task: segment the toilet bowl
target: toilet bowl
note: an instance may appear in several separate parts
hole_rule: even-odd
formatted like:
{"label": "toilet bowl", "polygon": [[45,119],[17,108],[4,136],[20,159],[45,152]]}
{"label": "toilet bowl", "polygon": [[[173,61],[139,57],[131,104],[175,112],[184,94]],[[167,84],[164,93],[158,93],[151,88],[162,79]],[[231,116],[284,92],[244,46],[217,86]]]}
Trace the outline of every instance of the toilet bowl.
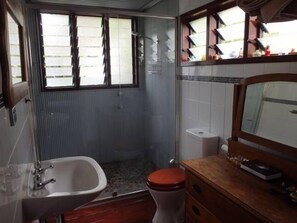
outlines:
{"label": "toilet bowl", "polygon": [[155,202],[157,207],[157,209],[152,222],[155,223],[184,223],[185,195],[185,174],[183,169],[179,168],[165,168],[152,172],[147,178],[147,187]]}
{"label": "toilet bowl", "polygon": [[[157,208],[155,215],[153,219],[153,223],[184,223],[185,193],[185,174],[183,169],[179,168],[168,168],[158,170],[150,174],[147,179],[147,185],[148,189],[152,196],[155,201]],[[203,157],[217,154],[218,150],[218,143],[219,137],[198,128],[195,128],[186,130],[187,134],[187,145],[185,149],[181,151],[180,155],[181,159],[191,159]]]}

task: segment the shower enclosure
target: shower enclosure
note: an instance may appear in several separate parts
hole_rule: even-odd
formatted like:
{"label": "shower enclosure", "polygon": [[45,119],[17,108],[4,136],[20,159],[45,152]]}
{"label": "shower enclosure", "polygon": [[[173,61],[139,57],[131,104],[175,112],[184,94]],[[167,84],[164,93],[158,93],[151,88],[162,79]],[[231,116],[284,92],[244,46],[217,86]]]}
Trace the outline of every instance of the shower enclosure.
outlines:
{"label": "shower enclosure", "polygon": [[[160,1],[143,15],[136,13],[137,29],[130,34],[138,38],[138,60],[139,86],[128,88],[97,89],[62,91],[41,91],[40,57],[38,53],[35,13],[33,9],[28,11],[32,64],[31,76],[32,80],[32,96],[34,104],[34,112],[36,116],[36,131],[39,154],[41,160],[69,156],[88,156],[93,158],[101,165],[107,176],[108,185],[98,199],[103,199],[146,190],[145,180],[147,175],[155,169],[164,167],[168,167],[169,160],[175,157],[175,95],[176,73],[176,19],[173,15],[177,15],[178,1]],[[172,16],[160,16],[160,14]]]}

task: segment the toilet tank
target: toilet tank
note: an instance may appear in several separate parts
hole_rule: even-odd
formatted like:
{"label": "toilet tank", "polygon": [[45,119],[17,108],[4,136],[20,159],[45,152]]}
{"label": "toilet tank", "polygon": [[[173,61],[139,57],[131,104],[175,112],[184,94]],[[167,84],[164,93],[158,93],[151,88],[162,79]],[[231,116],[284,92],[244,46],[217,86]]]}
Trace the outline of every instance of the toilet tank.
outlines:
{"label": "toilet tank", "polygon": [[209,156],[218,154],[218,147],[219,137],[217,136],[197,128],[191,128],[193,129],[188,129],[186,130],[187,136],[187,142],[185,150],[182,154],[183,154],[181,158],[184,159],[191,159]]}

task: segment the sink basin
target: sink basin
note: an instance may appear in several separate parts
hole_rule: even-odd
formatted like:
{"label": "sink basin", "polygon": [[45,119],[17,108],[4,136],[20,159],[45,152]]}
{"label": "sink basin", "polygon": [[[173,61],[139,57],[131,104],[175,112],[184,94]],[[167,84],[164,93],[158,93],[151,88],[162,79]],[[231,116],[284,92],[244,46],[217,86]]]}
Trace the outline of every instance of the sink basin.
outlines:
{"label": "sink basin", "polygon": [[44,189],[37,190],[33,190],[33,165],[32,165],[28,180],[28,187],[24,198],[23,199],[23,206],[25,215],[28,220],[43,218],[53,215],[58,215],[68,211],[72,210],[89,202],[96,198],[107,185],[106,177],[102,169],[94,159],[82,156],[77,156],[75,157],[58,158],[50,160],[42,161],[42,166],[46,167],[53,164],[53,169],[47,169],[42,176],[43,181],[53,178],[57,181],[56,182],[47,184]]}

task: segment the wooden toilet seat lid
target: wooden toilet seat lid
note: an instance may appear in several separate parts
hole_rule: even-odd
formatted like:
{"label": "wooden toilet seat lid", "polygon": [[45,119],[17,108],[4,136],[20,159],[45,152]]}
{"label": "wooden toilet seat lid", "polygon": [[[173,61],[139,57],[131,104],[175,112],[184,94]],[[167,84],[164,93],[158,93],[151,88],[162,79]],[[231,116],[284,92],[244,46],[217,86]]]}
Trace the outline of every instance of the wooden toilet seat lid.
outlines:
{"label": "wooden toilet seat lid", "polygon": [[157,187],[163,187],[168,188],[172,187],[175,188],[180,186],[184,186],[185,182],[185,172],[183,169],[179,168],[164,168],[166,169],[162,169],[152,172],[147,178],[147,182],[148,186]]}

